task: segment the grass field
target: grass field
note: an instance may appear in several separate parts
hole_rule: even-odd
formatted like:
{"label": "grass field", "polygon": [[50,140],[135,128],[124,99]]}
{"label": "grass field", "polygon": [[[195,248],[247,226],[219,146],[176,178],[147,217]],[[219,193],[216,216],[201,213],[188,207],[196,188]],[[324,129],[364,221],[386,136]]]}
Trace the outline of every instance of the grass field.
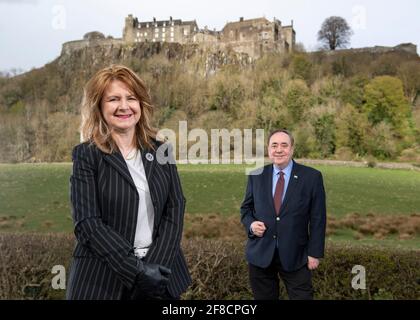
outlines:
{"label": "grass field", "polygon": [[[0,164],[0,231],[61,232],[72,232],[72,225],[69,203],[69,178],[71,171],[71,163],[63,164]],[[372,168],[356,168],[333,166],[314,166],[323,173],[327,197],[328,216],[339,219],[353,213],[359,213],[362,217],[371,214],[385,216],[400,216],[408,217],[413,214],[420,213],[420,172],[403,170],[391,170]],[[186,216],[216,214],[224,216],[237,216],[239,222],[239,209],[244,193],[246,183],[245,166],[237,165],[178,165],[184,191],[187,201]],[[365,243],[382,244],[389,246],[398,245],[420,248],[420,238],[418,234],[414,237],[403,241],[393,237],[379,240],[367,237],[362,239]],[[353,230],[343,229],[328,238],[333,241],[349,241],[353,239]]]}

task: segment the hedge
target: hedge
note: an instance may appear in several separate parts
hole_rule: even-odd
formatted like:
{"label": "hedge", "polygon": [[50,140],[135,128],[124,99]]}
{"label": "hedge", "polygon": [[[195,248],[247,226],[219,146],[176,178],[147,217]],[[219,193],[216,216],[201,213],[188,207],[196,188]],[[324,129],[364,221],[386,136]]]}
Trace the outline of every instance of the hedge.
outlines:
{"label": "hedge", "polygon": [[[319,267],[313,274],[313,282],[316,299],[420,299],[420,250],[398,250],[367,246],[363,247],[327,243],[326,254]],[[73,234],[43,234],[1,233],[0,238],[0,299],[65,299],[65,290],[52,288],[52,269],[54,265],[63,265],[66,269],[67,275],[75,240]],[[227,241],[197,238],[184,239],[182,244],[194,283],[182,297],[184,299],[252,299],[252,294],[249,286],[247,265],[244,256],[244,241]],[[356,274],[351,273],[354,265],[363,265],[366,271],[366,289],[353,289],[351,283]],[[287,299],[284,287],[281,287],[281,296]]]}

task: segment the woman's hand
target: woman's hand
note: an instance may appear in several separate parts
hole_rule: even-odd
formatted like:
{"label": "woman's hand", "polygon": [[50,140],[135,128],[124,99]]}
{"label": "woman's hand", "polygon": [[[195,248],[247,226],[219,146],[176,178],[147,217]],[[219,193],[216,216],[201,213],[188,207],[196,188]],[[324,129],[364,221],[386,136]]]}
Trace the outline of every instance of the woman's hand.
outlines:
{"label": "woman's hand", "polygon": [[131,297],[134,300],[142,299],[148,297],[157,298],[163,295],[169,282],[169,277],[171,273],[171,270],[161,265],[148,263],[138,260],[139,262],[138,264],[140,271],[136,278],[134,286]]}

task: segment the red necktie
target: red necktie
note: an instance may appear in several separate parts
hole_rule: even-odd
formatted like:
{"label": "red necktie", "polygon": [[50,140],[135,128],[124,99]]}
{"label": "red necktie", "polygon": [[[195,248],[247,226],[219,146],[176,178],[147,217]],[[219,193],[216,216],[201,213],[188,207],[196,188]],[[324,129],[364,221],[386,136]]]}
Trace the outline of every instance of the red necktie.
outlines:
{"label": "red necktie", "polygon": [[280,176],[278,179],[275,190],[274,197],[274,203],[275,207],[276,215],[279,215],[282,202],[282,198],[284,187],[284,174],[281,170],[280,172]]}

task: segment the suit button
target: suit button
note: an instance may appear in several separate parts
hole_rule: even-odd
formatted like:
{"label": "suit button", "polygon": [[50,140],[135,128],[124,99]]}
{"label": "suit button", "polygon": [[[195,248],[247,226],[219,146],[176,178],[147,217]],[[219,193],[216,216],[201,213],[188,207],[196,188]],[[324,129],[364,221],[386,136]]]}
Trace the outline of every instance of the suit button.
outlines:
{"label": "suit button", "polygon": [[273,235],[273,239],[276,239],[277,238],[276,235]]}
{"label": "suit button", "polygon": [[276,221],[280,221],[280,217],[276,217]]}

